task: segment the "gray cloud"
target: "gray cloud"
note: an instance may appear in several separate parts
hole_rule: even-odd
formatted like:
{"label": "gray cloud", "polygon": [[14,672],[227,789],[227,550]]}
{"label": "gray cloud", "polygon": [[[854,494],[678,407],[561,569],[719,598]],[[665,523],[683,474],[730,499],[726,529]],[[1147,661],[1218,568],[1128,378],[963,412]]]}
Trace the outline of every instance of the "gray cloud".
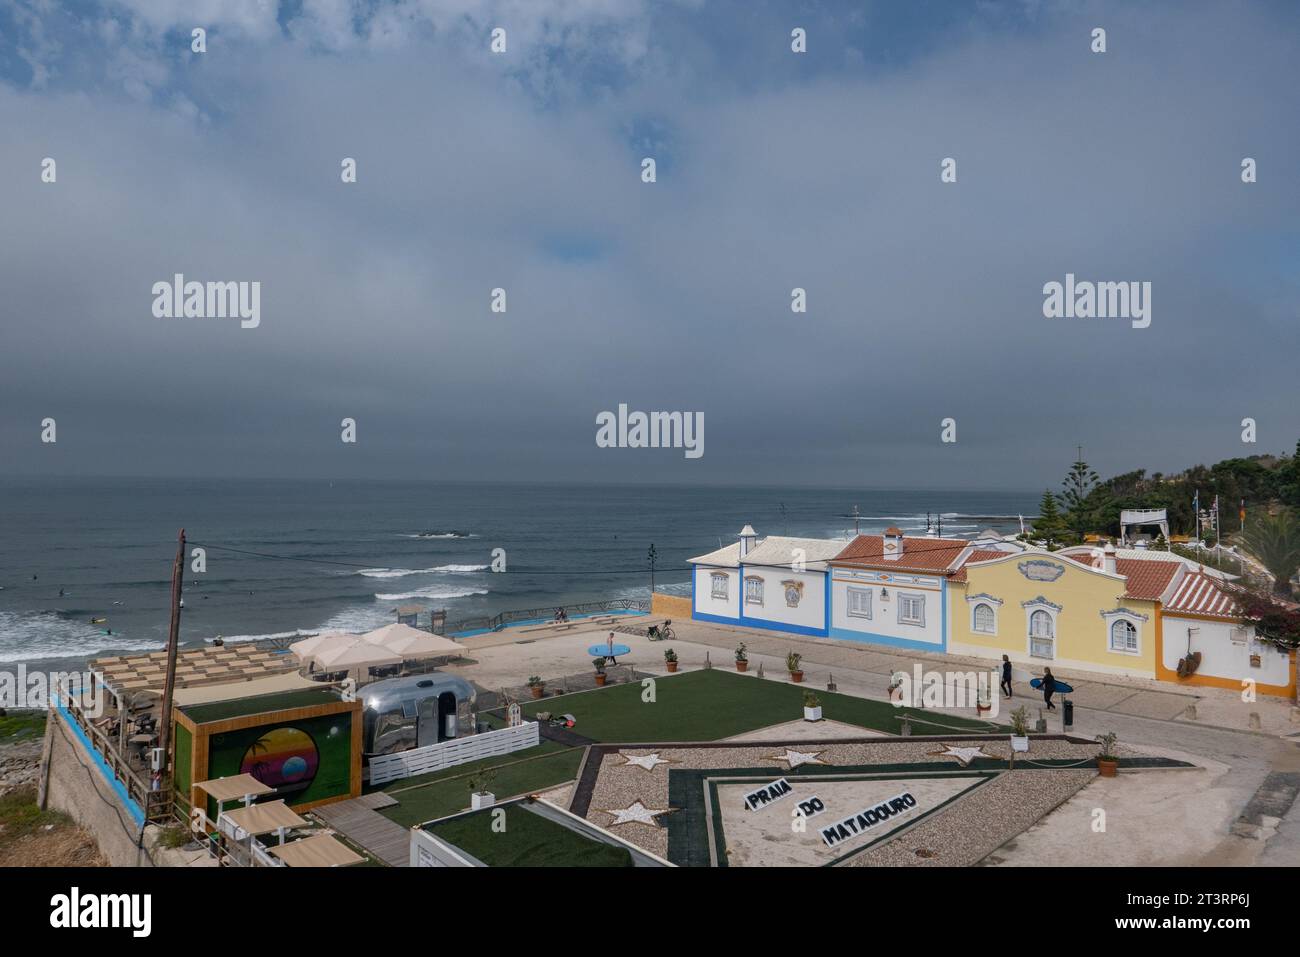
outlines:
{"label": "gray cloud", "polygon": [[[109,89],[0,90],[6,228],[0,235],[4,314],[0,343],[0,439],[12,472],[632,479],[1010,487],[1053,485],[1079,442],[1102,471],[1178,467],[1241,452],[1239,419],[1257,417],[1266,449],[1287,450],[1300,432],[1294,380],[1296,346],[1294,253],[1297,41],[1254,7],[1225,22],[1213,6],[1166,12],[1105,7],[1111,53],[1086,52],[1092,17],[1046,13],[1033,31],[971,30],[895,70],[828,68],[737,82],[747,58],[657,46],[660,28],[639,5],[621,19],[577,4],[562,20],[520,20],[519,37],[546,37],[519,68],[504,69],[457,32],[483,13],[478,5],[443,29],[419,7],[395,9],[365,43],[323,39],[329,10],[310,3],[282,37],[249,3],[228,40],[200,61],[167,59],[157,47],[173,24],[160,12],[106,57]],[[1072,271],[1082,278],[1151,280],[1153,326],[1044,320],[1041,286]],[[262,281],[262,326],[152,318],[150,286],[178,271],[190,278]],[[595,414],[625,401],[633,408],[704,411],[706,456],[596,449]],[[655,185],[639,183],[639,146],[649,137],[668,158]],[[1237,165],[1246,154],[1260,160],[1260,183],[1241,185]],[[48,154],[60,163],[56,187],[38,182],[38,161]],[[59,419],[59,445],[39,445],[39,420]],[[338,442],[341,417],[358,418],[360,445]],[[939,184],[939,159],[958,158],[959,183]],[[358,158],[360,183],[339,183],[341,157]],[[810,313],[790,314],[791,287],[808,288]],[[958,419],[957,446],[938,443],[940,419]],[[488,292],[506,287],[509,313],[489,313]],[[610,83],[591,78],[618,62]]]}

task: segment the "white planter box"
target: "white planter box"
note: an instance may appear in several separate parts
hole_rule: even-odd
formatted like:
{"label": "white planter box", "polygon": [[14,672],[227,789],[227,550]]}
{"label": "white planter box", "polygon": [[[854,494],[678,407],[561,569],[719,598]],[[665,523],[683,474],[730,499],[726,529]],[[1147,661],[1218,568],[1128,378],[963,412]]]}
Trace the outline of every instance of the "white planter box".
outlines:
{"label": "white planter box", "polygon": [[1029,752],[1029,736],[1022,736],[1010,735],[1010,741],[1013,752]]}
{"label": "white planter box", "polygon": [[495,802],[495,797],[493,793],[489,792],[473,793],[471,797],[472,803],[472,810],[479,810],[493,806]]}
{"label": "white planter box", "polygon": [[822,720],[822,709],[819,705],[818,707],[804,707],[804,719],[807,721],[813,722]]}

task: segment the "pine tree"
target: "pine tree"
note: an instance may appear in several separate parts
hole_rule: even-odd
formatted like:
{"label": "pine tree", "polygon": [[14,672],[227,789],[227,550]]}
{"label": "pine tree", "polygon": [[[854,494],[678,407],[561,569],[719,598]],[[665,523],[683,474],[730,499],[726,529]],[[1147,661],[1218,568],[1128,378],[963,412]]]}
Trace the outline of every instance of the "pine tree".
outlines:
{"label": "pine tree", "polygon": [[1065,521],[1081,540],[1089,529],[1090,517],[1088,498],[1100,480],[1098,475],[1081,458],[1074,462],[1063,483],[1064,492],[1060,495],[1060,505],[1066,510]]}
{"label": "pine tree", "polygon": [[1045,490],[1042,497],[1039,508],[1039,515],[1033,526],[1034,537],[1043,540],[1046,547],[1050,550],[1061,543],[1067,530],[1059,511],[1056,499],[1049,490]]}

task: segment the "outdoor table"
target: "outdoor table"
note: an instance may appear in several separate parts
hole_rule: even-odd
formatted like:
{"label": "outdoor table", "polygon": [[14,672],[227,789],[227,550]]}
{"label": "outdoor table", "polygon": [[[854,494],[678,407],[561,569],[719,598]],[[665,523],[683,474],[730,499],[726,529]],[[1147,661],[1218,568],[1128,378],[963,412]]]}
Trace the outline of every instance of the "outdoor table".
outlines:
{"label": "outdoor table", "polygon": [[619,655],[629,655],[631,650],[629,646],[620,644],[615,644],[611,646],[607,643],[601,643],[589,647],[588,652],[593,658],[602,656],[610,660],[615,665],[619,664],[615,658]]}

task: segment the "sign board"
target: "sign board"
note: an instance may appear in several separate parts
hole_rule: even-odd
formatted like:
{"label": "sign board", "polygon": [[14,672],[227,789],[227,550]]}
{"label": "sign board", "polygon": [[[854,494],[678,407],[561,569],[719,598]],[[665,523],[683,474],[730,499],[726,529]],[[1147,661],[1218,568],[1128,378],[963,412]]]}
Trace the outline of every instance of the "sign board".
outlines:
{"label": "sign board", "polygon": [[829,847],[834,847],[866,832],[887,820],[908,812],[917,806],[917,801],[908,791],[896,796],[835,823],[823,827],[820,832],[823,842]]}
{"label": "sign board", "polygon": [[790,796],[793,792],[791,786],[787,780],[783,778],[765,785],[746,795],[743,802],[748,810],[755,810]]}
{"label": "sign board", "polygon": [[810,818],[824,812],[826,809],[824,802],[819,797],[814,795],[805,800],[798,802],[797,806],[800,813],[804,818]]}

